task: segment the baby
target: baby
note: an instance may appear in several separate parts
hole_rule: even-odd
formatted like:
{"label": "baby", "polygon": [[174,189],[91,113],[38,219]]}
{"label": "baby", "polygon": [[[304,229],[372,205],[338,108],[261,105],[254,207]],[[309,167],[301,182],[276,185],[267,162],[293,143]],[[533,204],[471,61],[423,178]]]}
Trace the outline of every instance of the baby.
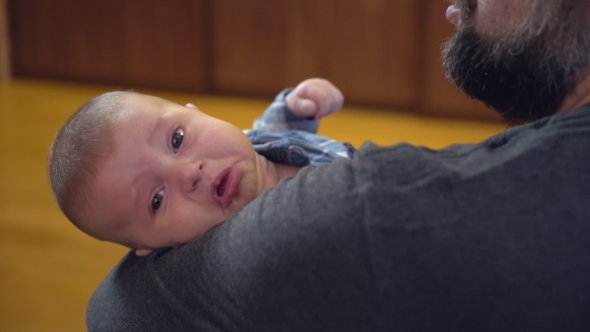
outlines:
{"label": "baby", "polygon": [[61,209],[71,222],[84,232],[98,239],[111,241],[133,248],[138,256],[146,255],[154,249],[179,245],[200,236],[213,226],[225,220],[236,211],[251,202],[265,190],[277,184],[282,178],[296,174],[300,168],[309,164],[316,166],[333,160],[337,157],[351,157],[355,150],[350,145],[316,135],[318,119],[339,109],[344,101],[341,92],[327,80],[315,78],[303,81],[294,89],[286,89],[254,124],[253,129],[245,132],[231,124],[203,113],[190,103],[184,106],[156,97],[132,92],[110,92],[89,100],[72,115],[57,134],[50,151],[48,168],[54,197]]}

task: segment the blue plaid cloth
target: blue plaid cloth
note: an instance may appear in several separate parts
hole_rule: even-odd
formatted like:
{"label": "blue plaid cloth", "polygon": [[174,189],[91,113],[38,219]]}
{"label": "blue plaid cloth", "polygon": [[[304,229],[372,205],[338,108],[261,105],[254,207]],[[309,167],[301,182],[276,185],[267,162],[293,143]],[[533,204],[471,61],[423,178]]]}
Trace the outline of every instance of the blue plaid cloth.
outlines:
{"label": "blue plaid cloth", "polygon": [[341,142],[316,134],[320,122],[314,118],[303,118],[296,115],[289,110],[285,100],[286,96],[292,89],[283,90],[261,116],[254,121],[253,129],[244,131],[253,144],[255,151],[269,160],[275,162],[300,167],[309,165],[314,166],[333,162],[336,157],[352,158],[356,149],[348,142]]}

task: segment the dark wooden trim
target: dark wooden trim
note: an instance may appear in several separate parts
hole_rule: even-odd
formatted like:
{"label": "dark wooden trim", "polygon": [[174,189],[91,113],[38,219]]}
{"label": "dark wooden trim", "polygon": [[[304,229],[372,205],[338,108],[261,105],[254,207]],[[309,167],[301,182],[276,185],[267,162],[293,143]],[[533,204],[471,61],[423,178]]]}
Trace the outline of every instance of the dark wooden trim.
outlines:
{"label": "dark wooden trim", "polygon": [[8,19],[6,1],[4,0],[0,0],[0,83],[6,82],[10,80],[11,75],[10,60],[10,47],[8,28]]}

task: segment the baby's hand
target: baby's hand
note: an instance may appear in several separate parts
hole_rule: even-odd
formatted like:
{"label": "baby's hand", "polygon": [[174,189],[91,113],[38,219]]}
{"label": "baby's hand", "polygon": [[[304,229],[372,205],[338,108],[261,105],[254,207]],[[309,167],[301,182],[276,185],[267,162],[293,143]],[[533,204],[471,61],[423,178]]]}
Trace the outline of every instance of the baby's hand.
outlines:
{"label": "baby's hand", "polygon": [[303,81],[293,90],[287,95],[286,100],[287,105],[293,113],[301,117],[313,117],[317,119],[334,112],[340,109],[343,104],[344,98],[339,89],[327,80],[319,78],[312,78]]}

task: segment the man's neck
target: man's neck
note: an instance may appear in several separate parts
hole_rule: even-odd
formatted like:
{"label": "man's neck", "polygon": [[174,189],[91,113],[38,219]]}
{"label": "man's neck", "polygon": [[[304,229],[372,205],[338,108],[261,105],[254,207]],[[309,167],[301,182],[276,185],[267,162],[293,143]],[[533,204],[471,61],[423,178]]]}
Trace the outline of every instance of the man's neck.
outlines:
{"label": "man's neck", "polygon": [[590,67],[584,71],[584,75],[580,81],[576,85],[574,91],[567,96],[564,100],[558,112],[561,113],[565,113],[573,111],[581,107],[590,102]]}

